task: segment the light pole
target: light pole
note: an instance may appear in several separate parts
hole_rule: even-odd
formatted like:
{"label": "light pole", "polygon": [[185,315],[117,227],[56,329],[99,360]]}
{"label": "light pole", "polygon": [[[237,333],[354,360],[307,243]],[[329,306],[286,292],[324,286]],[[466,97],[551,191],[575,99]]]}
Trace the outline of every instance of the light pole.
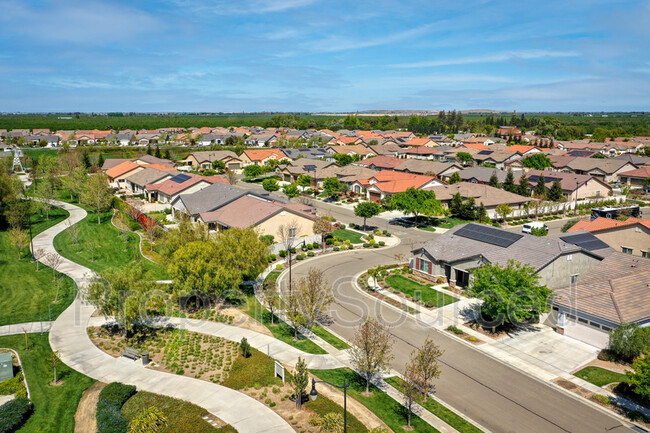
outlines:
{"label": "light pole", "polygon": [[316,389],[316,383],[325,383],[340,389],[343,389],[344,393],[344,427],[343,432],[347,433],[347,388],[351,385],[344,378],[343,385],[336,385],[332,383],[322,380],[317,381],[312,378],[312,388],[310,392],[310,399],[313,401],[317,399],[318,393]]}

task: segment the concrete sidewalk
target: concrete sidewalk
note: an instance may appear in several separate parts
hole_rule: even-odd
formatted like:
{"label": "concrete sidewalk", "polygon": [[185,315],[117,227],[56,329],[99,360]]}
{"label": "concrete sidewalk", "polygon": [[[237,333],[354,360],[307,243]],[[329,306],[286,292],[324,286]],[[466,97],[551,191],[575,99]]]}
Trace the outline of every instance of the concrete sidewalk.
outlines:
{"label": "concrete sidewalk", "polygon": [[[191,402],[202,407],[243,433],[269,432],[294,433],[293,428],[277,414],[265,405],[242,393],[222,386],[199,380],[144,368],[140,363],[121,358],[114,358],[102,351],[93,344],[85,330],[96,307],[84,303],[78,295],[75,300],[57,319],[52,325],[49,338],[52,349],[59,352],[61,360],[72,368],[90,377],[107,383],[117,381],[135,385],[138,389],[161,394]],[[69,224],[77,223],[87,215],[83,209],[66,203],[55,201],[54,205],[61,207],[70,213],[70,218],[43,232],[34,238],[34,249],[46,253],[57,253],[52,243],[55,236],[67,228]],[[91,270],[64,258],[59,271],[71,277],[81,293],[94,274]]]}
{"label": "concrete sidewalk", "polygon": [[11,335],[21,334],[25,332],[30,333],[36,333],[49,332],[50,329],[53,322],[47,321],[40,322],[30,322],[0,326],[0,336],[4,336]]}

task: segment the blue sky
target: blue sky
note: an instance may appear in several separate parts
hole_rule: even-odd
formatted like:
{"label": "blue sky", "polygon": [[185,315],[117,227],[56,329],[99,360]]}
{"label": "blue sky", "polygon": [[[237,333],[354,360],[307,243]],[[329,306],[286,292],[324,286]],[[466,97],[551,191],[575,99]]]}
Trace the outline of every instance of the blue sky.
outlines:
{"label": "blue sky", "polygon": [[468,109],[481,108],[528,111],[650,111],[650,1],[583,0],[507,1],[468,0],[460,1],[270,0],[206,1],[200,0],[70,1],[0,0],[0,111],[348,111],[372,109]]}

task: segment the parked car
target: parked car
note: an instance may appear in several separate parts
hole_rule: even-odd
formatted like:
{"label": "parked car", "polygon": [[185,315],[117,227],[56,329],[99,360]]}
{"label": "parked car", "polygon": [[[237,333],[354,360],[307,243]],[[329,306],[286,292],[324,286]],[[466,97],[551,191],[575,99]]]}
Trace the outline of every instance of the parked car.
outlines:
{"label": "parked car", "polygon": [[548,227],[545,223],[539,222],[530,222],[532,223],[527,223],[522,226],[522,232],[530,234],[531,233],[533,229],[538,229],[543,228],[547,233],[548,231]]}

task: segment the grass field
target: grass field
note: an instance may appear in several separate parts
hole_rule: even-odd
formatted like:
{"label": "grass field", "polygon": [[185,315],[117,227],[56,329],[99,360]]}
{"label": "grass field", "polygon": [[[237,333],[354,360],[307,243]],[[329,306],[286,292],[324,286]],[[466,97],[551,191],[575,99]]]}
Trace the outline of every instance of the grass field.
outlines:
{"label": "grass field", "polygon": [[426,286],[413,281],[400,275],[390,275],[385,279],[391,288],[399,291],[415,299],[419,299],[426,303],[431,303],[436,307],[441,307],[458,301],[458,299],[454,297],[438,291]]}
{"label": "grass field", "polygon": [[[11,244],[7,231],[0,231],[0,296],[3,300],[0,310],[0,326],[9,324],[54,319],[74,300],[75,290],[73,281],[64,275],[57,303],[53,303],[56,296],[56,285],[52,280],[52,273],[50,269],[39,263],[40,272],[36,272],[37,264],[30,261],[29,248],[24,249],[19,261],[17,251]],[[37,215],[32,216],[32,232],[34,236],[68,217],[68,212],[55,207],[50,213],[50,219],[48,220]]]}
{"label": "grass field", "polygon": [[[418,403],[460,433],[481,433],[481,430],[438,402],[431,398],[428,398],[426,402],[422,398],[418,398]],[[399,390],[401,390],[403,386],[403,380],[397,377],[386,378],[386,382],[392,385]]]}
{"label": "grass field", "polygon": [[601,387],[608,384],[618,382],[624,382],[627,378],[625,374],[615,372],[595,366],[588,366],[573,374],[580,378],[597,386]]}
{"label": "grass field", "polygon": [[339,230],[334,231],[332,235],[335,239],[338,239],[343,241],[350,240],[350,242],[354,244],[358,244],[363,243],[362,238],[362,234],[354,231],[348,230]]}
{"label": "grass field", "polygon": [[[342,384],[344,380],[349,381],[348,395],[358,401],[369,409],[391,428],[396,433],[400,433],[408,431],[403,428],[406,424],[406,409],[398,402],[379,389],[372,385],[370,388],[372,394],[369,396],[364,395],[365,389],[365,380],[355,372],[347,368],[339,368],[341,369],[321,370],[309,370],[312,374],[320,379],[336,384]],[[412,425],[415,431],[419,433],[439,432],[433,427],[414,414],[412,417]]]}
{"label": "grass field", "polygon": [[75,371],[63,364],[59,364],[57,369],[59,378],[64,382],[56,386],[49,385],[53,379],[53,370],[46,357],[52,352],[48,340],[48,334],[28,334],[29,350],[25,350],[25,335],[4,336],[0,338],[0,347],[11,348],[19,353],[34,405],[34,413],[18,432],[23,433],[74,433],[74,416],[79,401],[84,390],[94,383],[94,380]]}
{"label": "grass field", "polygon": [[[141,260],[145,270],[150,271],[154,279],[167,279],[168,275],[164,267],[146,259],[139,253],[139,240],[138,235],[128,232],[126,245],[119,230],[111,224],[112,211],[102,214],[101,224],[97,224],[97,214],[90,213],[85,219],[78,223],[80,232],[79,239],[79,245],[74,245],[69,233],[65,232],[60,233],[54,240],[55,247],[61,255],[81,265],[89,268],[97,272],[101,272],[109,268],[121,269],[128,264],[135,260]],[[97,245],[94,254],[94,262],[91,252],[88,247],[89,240],[94,240]]]}
{"label": "grass field", "polygon": [[275,376],[275,361],[271,358],[267,357],[267,355],[255,349],[251,349],[251,355],[247,358],[242,357],[240,350],[234,361],[228,376],[221,384],[233,389],[242,389],[254,387],[256,388],[274,385],[282,385],[282,380]]}
{"label": "grass field", "polygon": [[158,433],[174,433],[178,432],[189,433],[236,433],[236,431],[232,426],[228,425],[218,428],[214,427],[201,417],[209,413],[204,409],[191,403],[181,400],[157,394],[141,391],[130,398],[123,406],[121,410],[123,416],[130,421],[146,409],[153,406],[159,409],[164,415],[168,422],[167,427],[160,429]]}
{"label": "grass field", "polygon": [[434,221],[433,225],[437,227],[449,229],[457,225],[468,223],[469,221],[458,218],[452,217],[444,217],[446,218],[431,219]]}

